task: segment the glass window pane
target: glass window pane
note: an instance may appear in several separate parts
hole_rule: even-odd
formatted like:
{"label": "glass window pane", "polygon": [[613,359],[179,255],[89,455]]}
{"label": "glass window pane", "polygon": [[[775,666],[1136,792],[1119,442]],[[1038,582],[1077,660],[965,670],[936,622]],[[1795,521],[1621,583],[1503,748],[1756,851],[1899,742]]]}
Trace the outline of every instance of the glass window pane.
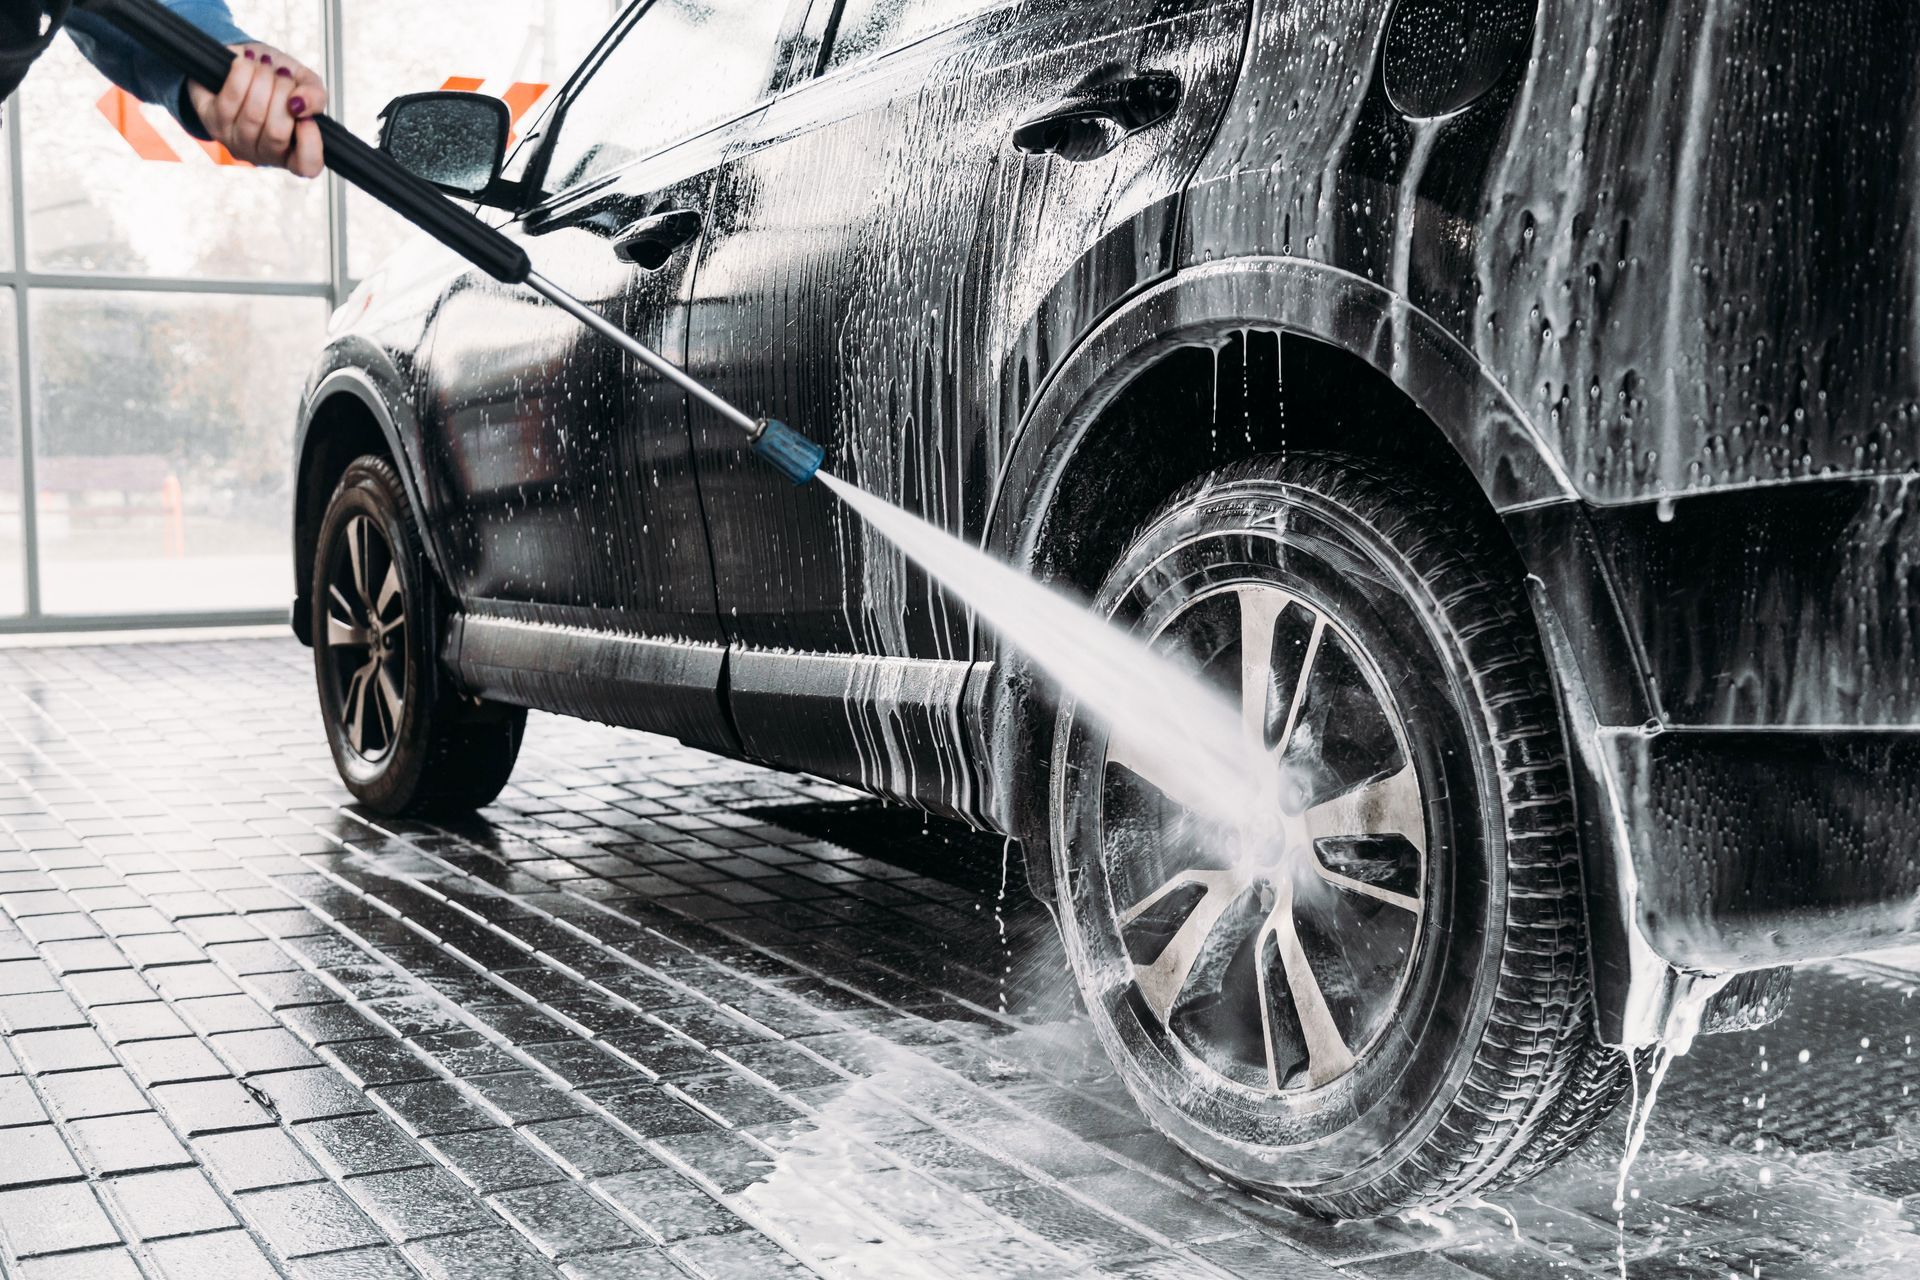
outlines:
{"label": "glass window pane", "polygon": [[39,290],[32,295],[39,540],[43,609],[52,614],[128,614],[275,607],[292,595],[289,540],[291,448],[300,387],[325,334],[326,304],[320,299]]}
{"label": "glass window pane", "polygon": [[11,177],[11,164],[9,130],[5,124],[5,108],[0,108],[0,271],[10,270],[13,265],[13,248]]}
{"label": "glass window pane", "polygon": [[764,97],[777,39],[784,25],[786,5],[759,0],[656,0],[567,108],[544,185],[557,192],[609,172],[744,111]]}
{"label": "glass window pane", "polygon": [[845,0],[829,55],[828,70],[898,48],[992,8],[1000,7],[1007,0]]}
{"label": "glass window pane", "polygon": [[0,615],[16,615],[25,609],[21,484],[18,432],[16,299],[12,288],[0,288]]}
{"label": "glass window pane", "polygon": [[[538,117],[559,87],[589,51],[624,4],[624,0],[472,0],[459,6],[458,21],[452,21],[445,5],[396,4],[388,0],[341,0],[345,45],[346,80],[342,97],[347,123],[364,138],[377,138],[379,113],[394,96],[449,87],[475,89],[508,99],[523,133]],[[363,279],[413,233],[400,219],[357,191],[349,191],[349,274]]]}
{"label": "glass window pane", "polygon": [[[22,111],[29,260],[36,270],[227,278],[326,279],[328,242],[324,185],[220,163],[161,108],[132,105],[80,56],[72,41],[62,38],[38,63],[16,100]],[[250,32],[315,66],[322,62],[319,0],[261,0],[243,7],[241,17]]]}

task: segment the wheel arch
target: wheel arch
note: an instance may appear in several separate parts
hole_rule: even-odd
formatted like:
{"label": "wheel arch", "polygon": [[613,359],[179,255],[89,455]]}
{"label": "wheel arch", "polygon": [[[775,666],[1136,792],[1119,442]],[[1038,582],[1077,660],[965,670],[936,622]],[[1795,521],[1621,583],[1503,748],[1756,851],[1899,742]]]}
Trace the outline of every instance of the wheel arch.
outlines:
{"label": "wheel arch", "polygon": [[[373,452],[391,462],[416,513],[427,511],[407,454],[392,398],[384,394],[375,375],[359,364],[336,367],[319,378],[306,398],[296,441],[293,528],[293,547],[296,596],[292,619],[296,635],[307,645],[312,642],[307,596],[319,526],[336,483],[354,458]],[[428,561],[444,583],[447,579],[430,521],[420,521]]]}
{"label": "wheel arch", "polygon": [[[1376,284],[1345,272],[1292,259],[1252,258],[1220,261],[1181,272],[1129,301],[1083,341],[1033,397],[1008,456],[985,530],[990,550],[1041,578],[1087,595],[1147,515],[1183,484],[1204,472],[1252,454],[1315,447],[1414,458],[1425,474],[1501,519],[1540,627],[1570,736],[1595,723],[1639,723],[1653,714],[1640,668],[1584,522],[1584,507],[1563,467],[1496,379],[1438,323]],[[1052,719],[1030,673],[1016,657],[996,663],[980,699],[989,747],[986,796],[992,822],[1023,840],[1035,889],[1051,894],[1044,770],[991,767],[991,761],[1051,759]],[[1624,964],[1606,905],[1619,896],[1619,857],[1610,824],[1582,814],[1597,973]],[[1204,437],[1167,431],[1167,415],[1212,410]],[[1276,408],[1304,410],[1283,426],[1257,419]],[[1576,774],[1590,768],[1588,754],[1572,743]],[[1576,778],[1583,809],[1596,789]]]}

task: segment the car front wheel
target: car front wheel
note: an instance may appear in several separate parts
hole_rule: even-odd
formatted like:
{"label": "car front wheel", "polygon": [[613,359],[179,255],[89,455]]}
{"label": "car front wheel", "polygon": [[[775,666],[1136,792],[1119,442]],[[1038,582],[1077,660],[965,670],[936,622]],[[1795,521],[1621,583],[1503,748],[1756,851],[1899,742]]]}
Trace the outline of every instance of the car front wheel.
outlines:
{"label": "car front wheel", "polygon": [[347,467],[322,518],[312,570],[312,636],[320,706],[337,770],[350,791],[365,806],[384,815],[460,812],[490,803],[507,783],[518,754],[526,719],[525,710],[461,697],[440,677],[433,645],[437,603],[434,582],[404,488],[392,466],[383,458],[365,455]]}
{"label": "car front wheel", "polygon": [[1402,471],[1345,456],[1261,458],[1214,473],[1170,500],[1118,560],[1096,601],[1113,620],[1224,688],[1273,773],[1276,815],[1256,833],[1225,830],[1167,798],[1141,759],[1068,705],[1057,726],[1051,788],[1053,866],[1067,948],[1096,1029],[1132,1093],[1163,1132],[1218,1172],[1326,1216],[1356,1218],[1455,1202],[1556,1158],[1583,1138],[1617,1099],[1621,1070],[1592,1039],[1582,898],[1564,733],[1515,562],[1485,513],[1465,511]]}

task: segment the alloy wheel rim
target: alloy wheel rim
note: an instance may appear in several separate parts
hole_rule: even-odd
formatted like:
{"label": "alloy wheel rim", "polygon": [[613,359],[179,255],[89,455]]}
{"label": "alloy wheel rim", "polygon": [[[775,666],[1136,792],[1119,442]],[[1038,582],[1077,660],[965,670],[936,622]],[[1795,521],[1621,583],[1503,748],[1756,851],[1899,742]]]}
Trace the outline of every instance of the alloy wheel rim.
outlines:
{"label": "alloy wheel rim", "polygon": [[356,514],[346,521],[330,562],[326,607],[326,643],[335,678],[335,707],[347,747],[369,763],[381,761],[391,752],[399,736],[405,704],[407,604],[398,566],[386,537],[372,517]]}
{"label": "alloy wheel rim", "polygon": [[1184,625],[1209,612],[1212,634],[1229,636],[1223,651],[1191,653],[1221,683],[1237,682],[1243,729],[1272,763],[1271,818],[1257,831],[1227,831],[1167,802],[1126,742],[1110,737],[1104,749],[1097,829],[1114,929],[1130,968],[1136,1017],[1229,1092],[1271,1098],[1324,1088],[1347,1076],[1387,1032],[1418,953],[1428,893],[1426,796],[1399,712],[1375,663],[1352,633],[1315,602],[1269,582],[1241,582],[1207,590],[1166,619],[1151,638],[1158,649],[1189,649]]}

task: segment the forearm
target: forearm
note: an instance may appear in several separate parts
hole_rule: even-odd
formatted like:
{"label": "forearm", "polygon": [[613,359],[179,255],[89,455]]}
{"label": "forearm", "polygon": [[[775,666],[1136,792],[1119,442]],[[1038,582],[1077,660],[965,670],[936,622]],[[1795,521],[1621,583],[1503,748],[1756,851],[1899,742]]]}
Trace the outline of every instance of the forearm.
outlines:
{"label": "forearm", "polygon": [[[208,137],[186,96],[183,75],[119,32],[110,22],[76,7],[69,16],[67,29],[85,56],[117,85],[144,101],[166,107],[195,137]],[[224,0],[163,0],[167,7],[196,24],[225,45],[245,44],[252,39],[237,27]]]}

